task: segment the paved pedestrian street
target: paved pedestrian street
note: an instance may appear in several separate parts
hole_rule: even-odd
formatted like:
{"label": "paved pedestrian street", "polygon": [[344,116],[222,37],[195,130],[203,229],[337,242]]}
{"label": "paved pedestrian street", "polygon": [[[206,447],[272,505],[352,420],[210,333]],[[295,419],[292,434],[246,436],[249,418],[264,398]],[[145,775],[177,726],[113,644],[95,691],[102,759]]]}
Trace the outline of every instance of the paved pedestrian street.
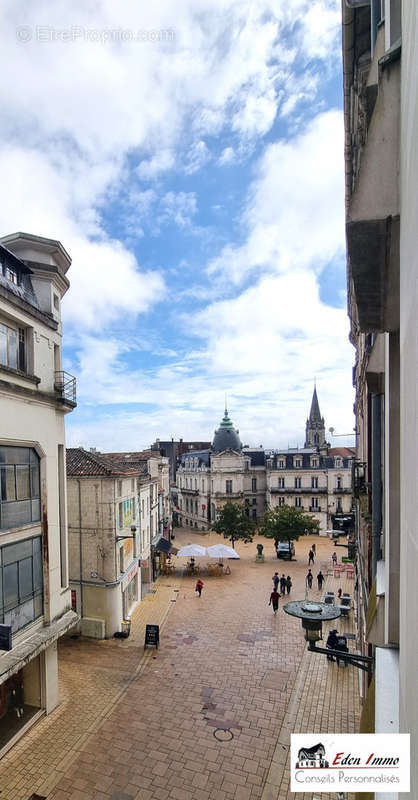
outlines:
{"label": "paved pedestrian street", "polygon": [[[357,732],[359,725],[358,670],[328,662],[324,656],[307,653],[300,622],[283,613],[283,599],[276,617],[268,605],[274,571],[292,575],[293,585],[289,599],[303,599],[309,548],[314,540],[318,551],[312,573],[326,572],[334,546],[327,538],[307,537],[296,543],[296,562],[277,561],[272,543],[262,539],[236,546],[242,560],[229,562],[232,574],[209,578],[202,571],[203,591],[200,599],[194,591],[195,578],[182,576],[183,559],[173,559],[179,567],[175,576],[160,578],[134,614],[130,639],[105,641],[66,638],[59,646],[61,704],[54,713],[40,721],[0,762],[0,800],[27,800],[34,793],[49,800],[260,800],[335,798],[335,794],[290,793],[289,745],[292,732],[323,732]],[[176,545],[197,541],[206,546],[223,540],[215,534],[205,536],[184,529],[176,535]],[[143,650],[145,623],[161,624],[160,650]],[[341,588],[353,594],[353,579],[328,575],[322,591]],[[257,541],[264,543],[265,563],[255,563]],[[339,620],[338,630],[351,630],[352,620]],[[315,581],[310,597],[319,599]]]}

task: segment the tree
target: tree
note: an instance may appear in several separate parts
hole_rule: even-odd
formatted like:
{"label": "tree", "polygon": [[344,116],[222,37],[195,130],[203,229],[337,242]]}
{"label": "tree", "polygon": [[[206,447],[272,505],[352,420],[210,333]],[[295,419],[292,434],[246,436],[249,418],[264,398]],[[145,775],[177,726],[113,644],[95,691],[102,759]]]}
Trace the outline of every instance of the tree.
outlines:
{"label": "tree", "polygon": [[283,505],[266,511],[263,523],[259,533],[267,538],[274,539],[276,543],[282,541],[288,541],[290,546],[291,540],[298,540],[300,536],[307,532],[312,533],[317,531],[319,527],[319,521],[300,508]]}
{"label": "tree", "polygon": [[219,534],[223,534],[224,538],[230,540],[233,548],[235,541],[240,540],[246,542],[252,542],[255,531],[255,527],[251,520],[246,515],[243,506],[238,503],[227,502],[220,510],[218,514],[218,520],[212,524],[212,529]]}

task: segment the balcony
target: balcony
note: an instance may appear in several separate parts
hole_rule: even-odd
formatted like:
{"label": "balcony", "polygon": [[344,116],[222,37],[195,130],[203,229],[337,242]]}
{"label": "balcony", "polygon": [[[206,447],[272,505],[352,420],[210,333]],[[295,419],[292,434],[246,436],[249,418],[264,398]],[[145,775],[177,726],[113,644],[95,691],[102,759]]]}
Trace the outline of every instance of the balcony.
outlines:
{"label": "balcony", "polygon": [[304,493],[313,495],[318,494],[327,494],[327,487],[319,487],[315,488],[302,486],[304,487],[282,487],[284,488],[276,487],[270,487],[270,493],[287,494],[299,494]]}
{"label": "balcony", "polygon": [[339,487],[341,488],[335,487],[337,488],[332,489],[333,494],[337,494],[338,495],[342,494],[347,495],[351,495],[352,491],[351,487]]}
{"label": "balcony", "polygon": [[243,497],[244,495],[243,491],[239,491],[237,492],[215,492],[214,495],[215,498],[232,499],[238,499]]}
{"label": "balcony", "polygon": [[76,378],[70,374],[64,371],[55,371],[54,388],[56,392],[60,395],[59,399],[62,403],[74,407],[77,405],[76,394]]}
{"label": "balcony", "polygon": [[321,506],[315,507],[317,506],[309,506],[309,511],[314,513],[318,513],[321,512]]}
{"label": "balcony", "polygon": [[186,488],[182,488],[178,490],[183,494],[193,495],[197,496],[199,494],[199,490],[197,489]]}

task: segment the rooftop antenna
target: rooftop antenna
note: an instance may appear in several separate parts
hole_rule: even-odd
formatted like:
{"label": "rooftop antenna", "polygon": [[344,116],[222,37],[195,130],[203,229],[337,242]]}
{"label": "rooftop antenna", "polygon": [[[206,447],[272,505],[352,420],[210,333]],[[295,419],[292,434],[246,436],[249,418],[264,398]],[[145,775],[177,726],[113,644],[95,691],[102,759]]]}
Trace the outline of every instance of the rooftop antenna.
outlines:
{"label": "rooftop antenna", "polygon": [[225,414],[227,414],[227,393],[225,393]]}

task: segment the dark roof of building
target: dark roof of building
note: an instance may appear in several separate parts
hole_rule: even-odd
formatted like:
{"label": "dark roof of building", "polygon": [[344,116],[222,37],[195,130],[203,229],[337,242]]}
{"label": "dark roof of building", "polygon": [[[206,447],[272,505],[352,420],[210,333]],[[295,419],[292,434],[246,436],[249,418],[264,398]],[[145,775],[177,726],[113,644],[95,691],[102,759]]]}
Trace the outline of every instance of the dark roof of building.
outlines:
{"label": "dark roof of building", "polygon": [[[67,448],[66,453],[67,476],[97,476],[110,477],[122,475],[127,475],[134,476],[140,474],[144,474],[144,469],[137,464],[130,463],[128,464],[117,461],[108,460],[101,454],[88,452],[81,448]],[[146,473],[146,463],[142,462],[145,468]]]}
{"label": "dark roof of building", "polygon": [[265,454],[264,450],[257,449],[253,450],[250,448],[245,448],[242,452],[250,457],[251,462],[251,466],[264,466],[265,462]]}
{"label": "dark roof of building", "polygon": [[227,409],[225,408],[224,416],[218,429],[216,430],[212,445],[212,451],[215,453],[219,453],[228,450],[241,451],[242,445],[239,435],[239,431],[233,427],[232,421],[229,417]]}
{"label": "dark roof of building", "polygon": [[181,461],[182,465],[184,465],[186,459],[197,457],[199,460],[199,462],[208,466],[210,463],[210,451],[208,448],[207,450],[191,451],[183,454]]}

